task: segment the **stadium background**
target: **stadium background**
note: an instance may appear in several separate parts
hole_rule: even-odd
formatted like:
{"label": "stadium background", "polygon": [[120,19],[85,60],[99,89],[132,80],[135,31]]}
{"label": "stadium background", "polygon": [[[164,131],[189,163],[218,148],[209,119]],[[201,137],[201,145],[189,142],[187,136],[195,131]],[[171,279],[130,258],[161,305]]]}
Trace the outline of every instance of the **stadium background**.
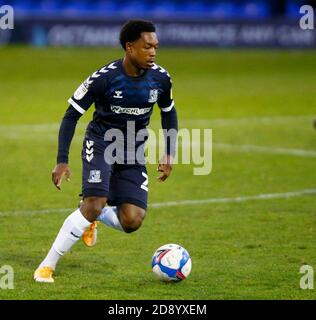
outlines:
{"label": "stadium background", "polygon": [[[0,146],[1,150],[0,233],[0,265],[11,265],[14,269],[14,290],[0,290],[0,299],[315,299],[314,290],[300,290],[300,267],[305,264],[316,267],[315,253],[315,181],[316,133],[312,125],[316,112],[316,89],[315,30],[299,29],[299,7],[309,1],[265,1],[259,0],[221,1],[51,1],[17,1],[0,2],[12,5],[15,11],[14,30],[0,30]],[[157,184],[155,165],[149,165],[150,187],[148,215],[142,228],[134,234],[126,235],[100,226],[98,245],[90,250],[79,242],[58,266],[55,285],[42,285],[32,282],[32,273],[49,248],[64,219],[78,203],[81,181],[80,147],[85,127],[92,115],[92,109],[80,120],[71,149],[70,164],[73,173],[72,182],[63,184],[63,192],[56,191],[50,181],[50,173],[55,163],[59,123],[67,106],[66,101],[83,79],[106,63],[123,55],[117,40],[120,25],[129,18],[144,18],[153,20],[157,25],[161,42],[157,62],[172,74],[180,128],[213,128],[213,170],[209,176],[193,176],[193,165],[177,165],[167,183]],[[182,244],[192,255],[193,269],[189,279],[177,285],[162,284],[154,278],[150,268],[151,254],[161,245],[169,242]],[[156,109],[150,127],[156,130],[160,127],[159,113]]]}

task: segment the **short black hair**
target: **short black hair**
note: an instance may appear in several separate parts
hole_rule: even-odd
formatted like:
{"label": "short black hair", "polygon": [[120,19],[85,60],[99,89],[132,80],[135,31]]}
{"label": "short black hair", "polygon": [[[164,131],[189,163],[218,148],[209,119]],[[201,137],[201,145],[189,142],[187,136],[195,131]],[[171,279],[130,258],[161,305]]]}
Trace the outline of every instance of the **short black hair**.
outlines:
{"label": "short black hair", "polygon": [[151,21],[141,20],[128,20],[123,26],[120,33],[120,43],[124,50],[126,50],[126,46],[125,48],[127,42],[132,42],[137,40],[141,37],[141,33],[144,32],[155,32],[156,30],[154,25]]}

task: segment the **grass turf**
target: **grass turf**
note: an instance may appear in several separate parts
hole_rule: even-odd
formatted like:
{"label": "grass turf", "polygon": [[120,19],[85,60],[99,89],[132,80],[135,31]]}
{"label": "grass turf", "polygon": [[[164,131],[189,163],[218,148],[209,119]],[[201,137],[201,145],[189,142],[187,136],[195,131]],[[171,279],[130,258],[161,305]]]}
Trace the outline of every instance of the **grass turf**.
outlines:
{"label": "grass turf", "polygon": [[[238,203],[230,202],[174,206],[149,209],[142,228],[133,234],[123,234],[100,225],[98,244],[93,248],[87,248],[80,242],[59,262],[54,285],[33,283],[32,273],[50,247],[62,223],[70,211],[58,209],[74,208],[78,205],[81,180],[80,148],[84,129],[92,114],[92,109],[80,120],[71,149],[70,164],[73,174],[71,182],[63,184],[63,192],[56,191],[50,181],[50,173],[55,163],[58,125],[67,105],[67,99],[84,79],[102,65],[121,56],[122,51],[114,49],[35,49],[24,47],[13,47],[0,49],[0,88],[1,104],[0,129],[1,167],[0,216],[0,265],[12,265],[15,273],[15,290],[0,290],[0,299],[315,299],[315,291],[299,289],[300,274],[299,269],[304,263],[316,267],[315,231],[316,227],[315,196],[309,195],[280,199],[252,200]],[[167,68],[173,78],[174,94],[181,128],[213,128],[213,172],[207,176],[196,176],[192,174],[193,165],[175,165],[173,175],[162,185],[156,181],[156,165],[149,165],[149,203],[247,196],[270,193],[281,193],[315,188],[315,159],[316,131],[311,127],[316,111],[316,60],[314,51],[224,51],[177,49],[160,49],[158,63]],[[156,248],[169,242],[182,244],[190,252],[193,264],[192,273],[188,279],[178,284],[164,284],[155,279],[150,268],[151,256]],[[296,156],[288,152],[279,153],[278,148],[313,151]],[[156,108],[151,124],[154,129],[159,128],[159,113]]]}

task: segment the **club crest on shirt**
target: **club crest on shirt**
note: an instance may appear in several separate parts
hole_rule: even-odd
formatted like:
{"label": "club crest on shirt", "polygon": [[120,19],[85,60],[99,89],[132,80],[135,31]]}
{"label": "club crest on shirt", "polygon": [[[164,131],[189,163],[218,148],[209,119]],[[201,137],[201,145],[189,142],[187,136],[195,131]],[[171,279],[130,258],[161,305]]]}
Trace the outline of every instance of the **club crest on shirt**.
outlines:
{"label": "club crest on shirt", "polygon": [[151,89],[149,92],[149,97],[148,102],[151,103],[155,103],[158,99],[158,89]]}
{"label": "club crest on shirt", "polygon": [[99,170],[92,170],[91,169],[90,174],[88,181],[90,183],[98,183],[102,182],[101,175],[101,171]]}

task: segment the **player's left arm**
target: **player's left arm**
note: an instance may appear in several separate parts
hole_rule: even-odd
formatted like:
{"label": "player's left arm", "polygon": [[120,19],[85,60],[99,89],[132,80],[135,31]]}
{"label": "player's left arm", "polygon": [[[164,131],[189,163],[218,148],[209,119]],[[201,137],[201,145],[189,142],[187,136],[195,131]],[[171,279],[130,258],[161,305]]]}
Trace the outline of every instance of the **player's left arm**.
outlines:
{"label": "player's left arm", "polygon": [[163,91],[158,100],[158,105],[161,111],[161,124],[164,132],[165,142],[165,152],[164,156],[160,159],[157,171],[163,173],[157,178],[160,182],[164,181],[170,176],[175,155],[176,151],[176,147],[178,127],[178,120],[177,113],[172,95],[172,84],[171,80],[169,76],[165,75],[165,77],[163,80]]}

